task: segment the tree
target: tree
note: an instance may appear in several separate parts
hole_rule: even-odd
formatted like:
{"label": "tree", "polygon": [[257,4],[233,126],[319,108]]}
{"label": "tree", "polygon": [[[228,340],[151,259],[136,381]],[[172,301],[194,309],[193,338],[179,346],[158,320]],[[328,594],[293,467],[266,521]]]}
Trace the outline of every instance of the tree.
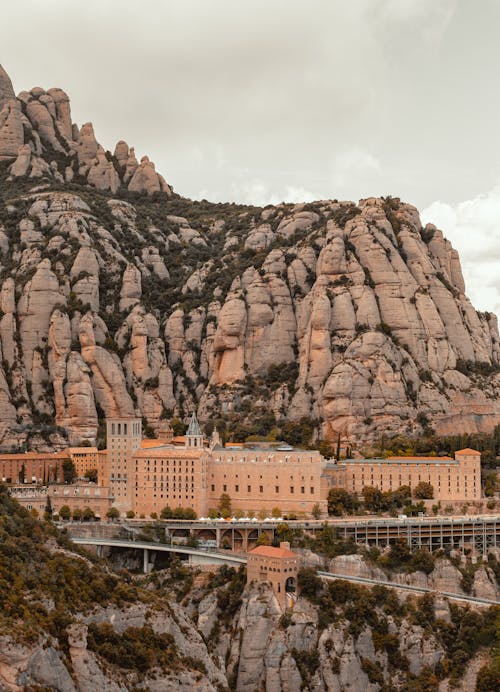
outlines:
{"label": "tree", "polygon": [[315,503],[311,511],[311,513],[314,519],[318,520],[321,516],[321,508],[319,504],[320,503]]}
{"label": "tree", "polygon": [[351,513],[357,509],[359,505],[359,502],[356,496],[349,494],[344,488],[331,488],[328,495],[328,515],[340,516],[346,512]]}
{"label": "tree", "polygon": [[340,432],[339,431],[337,438],[337,445],[335,457],[337,462],[341,461],[340,460],[341,440]]}
{"label": "tree", "polygon": [[434,567],[434,559],[432,555],[428,549],[424,548],[421,548],[414,551],[411,556],[410,563],[411,567],[416,571],[421,571],[427,574],[429,574],[433,571]]}
{"label": "tree", "polygon": [[117,519],[120,517],[120,513],[118,509],[116,507],[111,507],[106,513],[106,517],[109,519],[113,519],[111,520]]}
{"label": "tree", "polygon": [[302,596],[309,599],[315,599],[320,595],[323,586],[320,578],[318,577],[315,569],[311,567],[304,567],[299,570],[298,575],[298,586],[301,597]]}
{"label": "tree", "polygon": [[179,506],[173,510],[172,514],[172,518],[178,519],[195,520],[197,517],[196,512],[191,508],[184,508]]}
{"label": "tree", "polygon": [[90,481],[90,482],[97,483],[98,478],[98,474],[97,469],[90,469],[86,471],[84,475],[86,479]]}
{"label": "tree", "polygon": [[72,517],[74,521],[81,521],[82,519],[82,513],[81,509],[77,508],[75,508],[72,513]]}
{"label": "tree", "polygon": [[187,425],[182,422],[179,418],[174,418],[170,421],[170,425],[173,431],[174,435],[175,436],[179,436],[184,435],[187,429]]}
{"label": "tree", "polygon": [[44,514],[44,518],[48,521],[52,520],[53,510],[50,495],[47,495],[47,499]]}
{"label": "tree", "polygon": [[62,464],[63,478],[65,483],[73,483],[77,476],[76,469],[72,460],[70,459],[65,459]]}
{"label": "tree", "polygon": [[486,476],[485,480],[484,493],[486,497],[493,497],[495,493],[496,485],[496,472],[489,472]]}
{"label": "tree", "polygon": [[161,510],[160,514],[160,518],[163,519],[171,519],[173,516],[173,512],[171,508],[167,505]]}
{"label": "tree", "polygon": [[151,512],[150,514],[150,518],[154,520],[157,520],[158,518],[158,514],[155,512]]}
{"label": "tree", "polygon": [[65,521],[69,520],[71,517],[71,510],[69,506],[68,505],[64,505],[60,507],[59,512],[59,518]]}
{"label": "tree", "polygon": [[94,519],[95,519],[95,514],[93,510],[89,507],[85,507],[82,513],[82,517],[83,521],[90,521]]}
{"label": "tree", "polygon": [[23,463],[20,470],[18,475],[20,484],[24,484],[26,479],[26,468],[24,463]]}
{"label": "tree", "polygon": [[218,510],[221,516],[225,518],[231,516],[231,500],[230,496],[226,493],[222,493],[219,499]]}
{"label": "tree", "polygon": [[130,519],[134,519],[135,517],[135,512],[132,510],[128,510],[126,513],[126,518]]}
{"label": "tree", "polygon": [[414,490],[414,497],[421,500],[426,499],[433,499],[434,495],[434,490],[432,484],[423,481],[418,483]]}
{"label": "tree", "polygon": [[372,486],[366,486],[362,488],[362,493],[364,498],[364,502],[366,509],[374,511],[378,511],[382,509],[383,501],[383,496],[382,492],[379,488]]}
{"label": "tree", "polygon": [[322,456],[328,459],[333,458],[335,454],[332,446],[330,442],[326,440],[322,440],[318,446],[318,450]]}
{"label": "tree", "polygon": [[261,533],[256,542],[257,547],[258,546],[265,545],[265,546],[270,545],[270,539],[267,533],[263,532],[264,533]]}
{"label": "tree", "polygon": [[281,518],[282,514],[281,509],[278,507],[274,507],[271,512],[271,516],[274,518]]}

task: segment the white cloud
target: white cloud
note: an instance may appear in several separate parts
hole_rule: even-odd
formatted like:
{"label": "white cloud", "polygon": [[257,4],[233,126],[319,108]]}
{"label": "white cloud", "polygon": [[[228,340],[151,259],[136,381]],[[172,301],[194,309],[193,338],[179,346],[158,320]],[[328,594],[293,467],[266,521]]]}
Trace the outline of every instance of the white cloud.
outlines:
{"label": "white cloud", "polygon": [[472,199],[453,204],[436,201],[421,212],[422,223],[433,223],[442,230],[459,252],[466,284],[466,291],[476,309],[493,311],[500,315],[500,183],[487,193],[479,195]]}

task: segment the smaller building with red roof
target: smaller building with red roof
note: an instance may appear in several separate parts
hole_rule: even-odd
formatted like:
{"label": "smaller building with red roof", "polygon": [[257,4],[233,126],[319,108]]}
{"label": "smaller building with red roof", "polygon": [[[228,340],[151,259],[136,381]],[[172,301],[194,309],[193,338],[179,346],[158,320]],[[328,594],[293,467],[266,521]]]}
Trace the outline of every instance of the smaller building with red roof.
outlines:
{"label": "smaller building with red roof", "polygon": [[259,546],[248,552],[247,573],[247,583],[270,583],[280,606],[284,610],[292,605],[296,597],[298,568],[298,555],[290,550],[290,543],[282,542],[279,547],[265,546]]}

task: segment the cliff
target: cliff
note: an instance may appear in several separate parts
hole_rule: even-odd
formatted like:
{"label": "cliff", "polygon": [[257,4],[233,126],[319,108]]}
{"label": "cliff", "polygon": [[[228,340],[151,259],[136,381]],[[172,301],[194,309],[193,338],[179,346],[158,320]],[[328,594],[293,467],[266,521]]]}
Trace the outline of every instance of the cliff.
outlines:
{"label": "cliff", "polygon": [[123,568],[114,573],[110,564],[78,550],[52,524],[36,520],[0,489],[0,692],[43,689],[65,692],[121,691],[147,689],[155,692],[187,690],[253,692],[257,689],[320,692],[347,692],[351,690],[410,690],[414,692],[476,689],[485,692],[496,688],[488,685],[495,672],[492,648],[499,633],[498,608],[481,609],[461,608],[436,596],[400,600],[393,590],[378,586],[371,589],[340,581],[324,584],[308,569],[298,575],[302,593],[291,612],[282,613],[269,585],[246,585],[245,572],[224,567],[214,573],[196,573],[174,561],[168,569],[135,578]]}
{"label": "cliff", "polygon": [[68,96],[60,89],[34,88],[15,97],[8,75],[0,69],[0,211],[1,295],[0,442],[4,449],[25,443],[42,448],[94,439],[103,415],[141,414],[152,432],[158,429],[162,418],[186,415],[196,407],[202,420],[221,419],[233,432],[266,434],[279,422],[309,421],[317,434],[334,439],[339,432],[351,442],[371,441],[382,434],[416,434],[432,426],[438,433],[490,431],[500,420],[499,388],[500,342],[496,316],[476,311],[467,298],[458,255],[441,231],[429,224],[423,229],[417,209],[396,199],[365,199],[357,204],[329,199],[305,205],[283,204],[264,208],[190,201],[177,196],[145,156],[139,163],[132,148],[120,140],[112,154],[99,145],[90,122],[78,128],[72,121]]}

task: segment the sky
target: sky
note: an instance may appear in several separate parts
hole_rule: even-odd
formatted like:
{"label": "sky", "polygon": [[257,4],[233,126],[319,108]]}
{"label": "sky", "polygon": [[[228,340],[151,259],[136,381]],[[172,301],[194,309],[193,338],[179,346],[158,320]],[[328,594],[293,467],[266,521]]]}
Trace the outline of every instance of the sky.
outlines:
{"label": "sky", "polygon": [[111,151],[119,138],[134,146],[139,157],[146,154],[177,192],[190,198],[263,204],[337,198],[355,200],[368,196],[391,195],[418,206],[423,221],[437,224],[460,252],[468,294],[476,308],[500,313],[500,116],[500,40],[500,1],[491,0],[144,0],[17,0],[4,15],[0,59],[18,92],[35,86],[63,88],[70,96],[73,120],[79,124],[92,121],[98,141]]}

